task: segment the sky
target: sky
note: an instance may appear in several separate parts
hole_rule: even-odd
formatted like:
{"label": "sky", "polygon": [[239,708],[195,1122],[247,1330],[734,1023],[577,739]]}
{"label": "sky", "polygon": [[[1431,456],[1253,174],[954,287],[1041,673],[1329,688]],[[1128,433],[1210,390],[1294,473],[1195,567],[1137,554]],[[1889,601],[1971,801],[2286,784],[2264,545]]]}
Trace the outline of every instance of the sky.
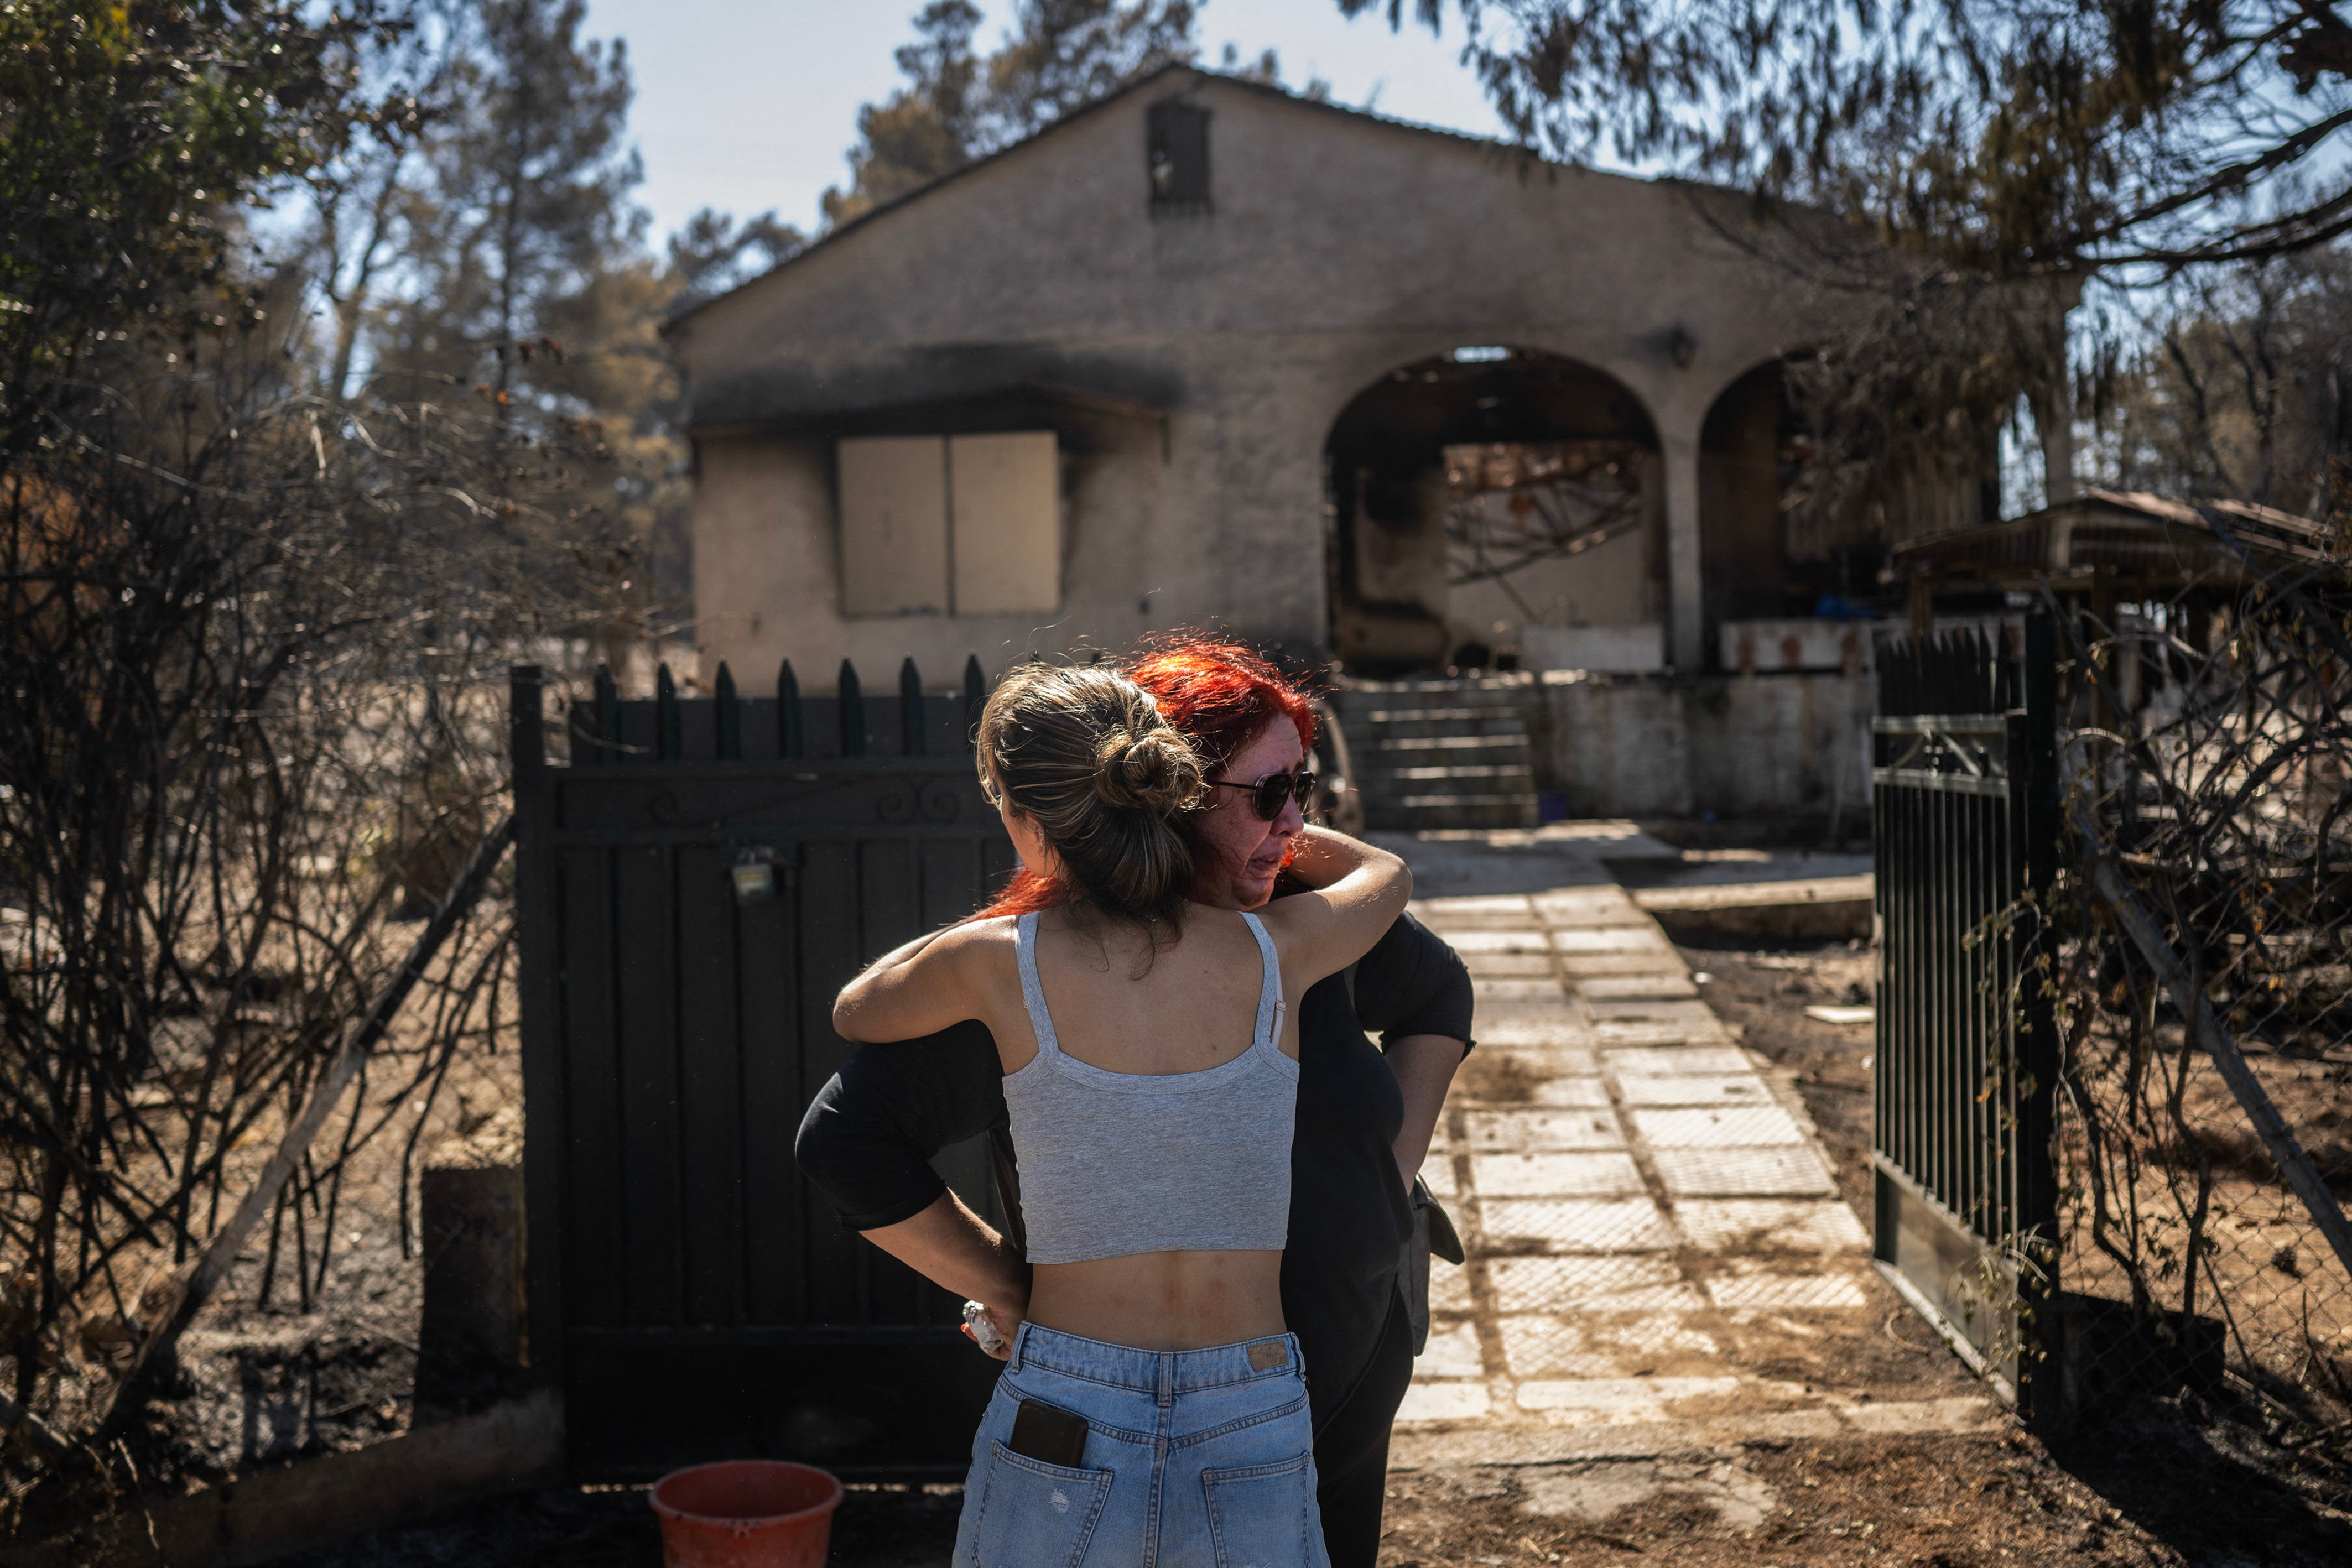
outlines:
{"label": "sky", "polygon": [[[666,235],[704,205],[743,216],[771,209],[805,232],[816,229],[823,190],[848,181],[845,153],[855,141],[858,106],[885,97],[901,82],[891,52],[913,37],[910,21],[921,0],[590,0],[585,36],[625,39],[637,93],[630,120],[646,173],[637,197],[653,214],[655,235]],[[1504,130],[1458,56],[1464,39],[1453,16],[1443,38],[1413,26],[1392,35],[1382,14],[1345,19],[1334,0],[1209,0],[1198,30],[1212,64],[1230,40],[1252,61],[1269,46],[1278,52],[1285,84],[1297,88],[1315,76],[1330,82],[1334,99],[1405,120],[1498,137]],[[980,47],[993,48],[1013,10],[1009,0],[983,0]]]}

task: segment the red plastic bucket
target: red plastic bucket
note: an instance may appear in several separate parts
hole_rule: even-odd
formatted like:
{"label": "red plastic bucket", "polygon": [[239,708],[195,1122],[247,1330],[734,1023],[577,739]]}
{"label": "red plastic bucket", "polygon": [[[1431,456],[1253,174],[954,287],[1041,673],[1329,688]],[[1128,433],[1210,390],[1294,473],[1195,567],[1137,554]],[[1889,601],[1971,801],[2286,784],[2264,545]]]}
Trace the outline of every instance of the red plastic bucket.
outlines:
{"label": "red plastic bucket", "polygon": [[665,1568],[822,1568],[827,1558],[832,1514],[844,1494],[839,1479],[823,1469],[785,1461],[740,1460],[698,1466],[674,1471],[655,1485],[650,1500],[661,1521]]}

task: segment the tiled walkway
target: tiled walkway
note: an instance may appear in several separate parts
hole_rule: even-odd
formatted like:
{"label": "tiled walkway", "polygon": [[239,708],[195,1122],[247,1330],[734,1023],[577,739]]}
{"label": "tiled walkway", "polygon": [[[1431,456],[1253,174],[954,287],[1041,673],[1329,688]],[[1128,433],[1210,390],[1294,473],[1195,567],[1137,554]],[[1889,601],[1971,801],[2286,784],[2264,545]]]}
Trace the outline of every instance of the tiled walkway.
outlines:
{"label": "tiled walkway", "polygon": [[1402,1412],[1392,1456],[1401,1469],[1682,1453],[1758,1438],[1964,1429],[1994,1417],[1983,1398],[1875,1401],[1868,1390],[1768,1375],[1803,1364],[1782,1348],[1853,1328],[1866,1306],[1867,1237],[1836,1191],[1800,1101],[1769,1080],[1706,1006],[1686,967],[1653,921],[1594,862],[1592,882],[1535,894],[1426,899],[1414,911],[1463,953],[1479,988],[1478,1046],[1456,1087],[1423,1174],[1464,1234],[1467,1266],[1434,1265],[1432,1336]]}

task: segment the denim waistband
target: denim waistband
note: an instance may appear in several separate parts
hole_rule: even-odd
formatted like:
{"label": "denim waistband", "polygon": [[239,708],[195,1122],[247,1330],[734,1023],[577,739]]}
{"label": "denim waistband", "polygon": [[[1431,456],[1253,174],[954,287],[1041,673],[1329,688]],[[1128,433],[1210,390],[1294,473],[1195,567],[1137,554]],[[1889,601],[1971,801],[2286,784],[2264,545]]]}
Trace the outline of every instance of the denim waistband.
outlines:
{"label": "denim waistband", "polygon": [[1297,1336],[1291,1333],[1202,1349],[1161,1352],[1114,1345],[1024,1322],[1016,1334],[1007,1370],[1013,1373],[1034,1367],[1141,1393],[1163,1395],[1218,1387],[1256,1379],[1302,1375],[1303,1369]]}

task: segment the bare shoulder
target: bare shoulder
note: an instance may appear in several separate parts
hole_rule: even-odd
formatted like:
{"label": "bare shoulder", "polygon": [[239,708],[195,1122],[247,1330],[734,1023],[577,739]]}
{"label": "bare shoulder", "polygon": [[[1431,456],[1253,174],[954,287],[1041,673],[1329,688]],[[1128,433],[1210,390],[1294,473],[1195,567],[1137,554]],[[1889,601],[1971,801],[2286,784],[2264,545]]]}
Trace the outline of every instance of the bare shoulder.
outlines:
{"label": "bare shoulder", "polygon": [[1280,947],[1301,937],[1332,917],[1329,901],[1318,891],[1307,890],[1275,898],[1251,912]]}
{"label": "bare shoulder", "polygon": [[962,965],[986,966],[998,961],[1012,963],[1017,942],[1015,916],[999,916],[966,921],[945,930],[932,945],[932,950],[946,961]]}

